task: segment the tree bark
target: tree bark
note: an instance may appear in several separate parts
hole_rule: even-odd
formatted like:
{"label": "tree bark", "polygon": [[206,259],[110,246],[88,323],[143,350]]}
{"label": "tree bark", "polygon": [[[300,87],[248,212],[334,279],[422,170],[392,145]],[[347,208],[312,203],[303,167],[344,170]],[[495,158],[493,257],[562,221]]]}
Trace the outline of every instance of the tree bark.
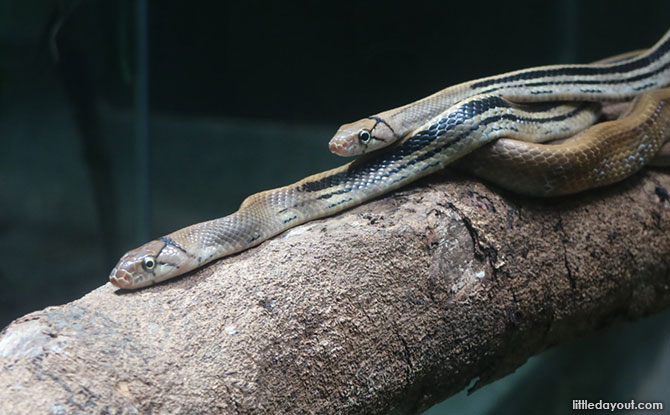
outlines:
{"label": "tree bark", "polygon": [[617,185],[569,197],[542,199],[521,197],[450,171],[334,217],[302,225],[241,254],[227,258],[179,279],[135,292],[119,292],[108,283],[77,301],[29,314],[11,323],[0,335],[0,403],[3,413],[111,413],[351,414],[416,413],[466,387],[476,378],[475,389],[511,372],[531,356],[547,348],[623,321],[654,313],[670,306],[670,210],[666,189],[670,189],[670,174],[647,170]]}

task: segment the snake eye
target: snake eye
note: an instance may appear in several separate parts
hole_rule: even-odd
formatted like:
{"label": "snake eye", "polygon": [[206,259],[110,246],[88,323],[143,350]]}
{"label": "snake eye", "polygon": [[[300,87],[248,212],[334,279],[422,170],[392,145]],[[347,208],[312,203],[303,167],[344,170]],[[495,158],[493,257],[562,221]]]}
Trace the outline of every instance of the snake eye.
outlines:
{"label": "snake eye", "polygon": [[152,256],[148,256],[144,258],[142,262],[142,266],[144,270],[149,271],[153,270],[156,266],[156,261],[154,257]]}
{"label": "snake eye", "polygon": [[367,144],[370,140],[372,137],[370,131],[366,129],[363,129],[359,132],[358,137],[359,141],[363,144]]}

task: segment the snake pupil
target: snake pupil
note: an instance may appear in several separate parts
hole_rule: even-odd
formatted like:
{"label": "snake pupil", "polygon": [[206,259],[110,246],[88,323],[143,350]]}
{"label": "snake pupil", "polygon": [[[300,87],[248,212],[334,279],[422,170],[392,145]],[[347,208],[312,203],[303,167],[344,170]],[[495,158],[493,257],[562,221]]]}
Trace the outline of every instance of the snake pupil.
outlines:
{"label": "snake pupil", "polygon": [[359,141],[364,144],[367,144],[370,140],[371,139],[371,135],[369,131],[365,129],[364,129],[360,131],[358,135]]}

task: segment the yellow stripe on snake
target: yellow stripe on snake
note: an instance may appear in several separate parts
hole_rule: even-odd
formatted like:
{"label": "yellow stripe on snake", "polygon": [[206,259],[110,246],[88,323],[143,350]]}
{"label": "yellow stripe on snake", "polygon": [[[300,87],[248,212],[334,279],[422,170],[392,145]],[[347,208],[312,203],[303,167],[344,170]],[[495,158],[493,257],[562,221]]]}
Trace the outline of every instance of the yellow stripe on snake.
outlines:
{"label": "yellow stripe on snake", "polygon": [[[189,226],[146,244],[125,254],[109,276],[112,284],[125,289],[141,288],[180,275],[219,258],[245,250],[294,226],[342,211],[410,183],[460,159],[459,165],[516,192],[540,196],[562,195],[613,183],[631,175],[651,161],[670,136],[670,89],[657,89],[646,92],[652,77],[655,88],[669,84],[670,35],[666,34],[662,41],[644,55],[647,64],[643,69],[637,57],[624,61],[621,68],[630,70],[625,78],[643,93],[634,100],[630,110],[622,118],[597,124],[558,144],[529,143],[508,138],[540,133],[543,137],[535,141],[554,139],[560,132],[569,136],[586,123],[593,122],[598,104],[552,105],[517,105],[496,94],[479,94],[462,99],[424,125],[393,145],[341,167],[311,176],[291,185],[255,194],[245,200],[237,212],[222,218]],[[611,81],[609,71],[602,79]]]}

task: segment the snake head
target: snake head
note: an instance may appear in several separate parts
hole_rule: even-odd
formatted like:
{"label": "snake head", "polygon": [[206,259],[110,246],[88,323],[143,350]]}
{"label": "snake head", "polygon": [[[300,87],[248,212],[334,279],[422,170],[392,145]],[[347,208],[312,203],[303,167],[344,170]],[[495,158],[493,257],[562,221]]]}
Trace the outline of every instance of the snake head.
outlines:
{"label": "snake head", "polygon": [[119,261],[110,274],[109,280],[114,286],[124,289],[134,289],[148,286],[173,277],[197,266],[194,258],[190,255],[178,244],[167,236],[158,240],[154,240],[126,253]]}
{"label": "snake head", "polygon": [[374,151],[392,144],[400,138],[396,133],[392,125],[380,117],[373,116],[349,124],[345,124],[340,127],[329,143],[329,148],[332,153],[346,157],[356,156]]}

